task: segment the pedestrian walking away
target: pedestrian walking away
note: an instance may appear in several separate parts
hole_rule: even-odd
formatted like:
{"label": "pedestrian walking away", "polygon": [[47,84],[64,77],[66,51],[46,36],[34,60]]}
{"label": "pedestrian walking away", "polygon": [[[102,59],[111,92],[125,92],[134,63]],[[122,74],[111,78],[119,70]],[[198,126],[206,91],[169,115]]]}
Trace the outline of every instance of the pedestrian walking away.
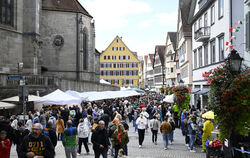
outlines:
{"label": "pedestrian walking away", "polygon": [[168,146],[168,136],[172,129],[171,125],[168,121],[167,123],[168,118],[166,117],[165,117],[163,122],[160,127],[160,131],[161,131],[163,138],[164,145],[164,149],[167,150]]}
{"label": "pedestrian walking away", "polygon": [[72,156],[72,158],[76,158],[77,156],[77,129],[76,127],[72,127],[72,122],[73,121],[69,120],[67,122],[67,127],[64,131],[63,136],[63,145],[65,149],[66,158],[71,158],[71,154]]}
{"label": "pedestrian walking away", "polygon": [[157,144],[157,136],[158,130],[160,126],[160,121],[155,117],[157,116],[153,116],[153,118],[154,119],[150,120],[150,126],[152,133],[152,141],[156,146]]}

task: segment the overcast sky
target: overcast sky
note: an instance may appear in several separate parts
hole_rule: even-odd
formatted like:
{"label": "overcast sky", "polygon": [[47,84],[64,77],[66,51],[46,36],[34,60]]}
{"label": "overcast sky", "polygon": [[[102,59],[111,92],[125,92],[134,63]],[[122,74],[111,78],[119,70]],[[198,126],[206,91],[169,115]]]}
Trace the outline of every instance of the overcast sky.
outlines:
{"label": "overcast sky", "polygon": [[79,0],[86,10],[94,17],[96,30],[96,47],[100,52],[106,49],[108,46],[117,35],[121,37],[122,35],[122,39],[129,48],[131,50],[136,52],[140,55],[145,55],[150,53],[154,53],[155,45],[161,45],[166,43],[166,38],[167,32],[176,31],[177,23],[178,0]]}

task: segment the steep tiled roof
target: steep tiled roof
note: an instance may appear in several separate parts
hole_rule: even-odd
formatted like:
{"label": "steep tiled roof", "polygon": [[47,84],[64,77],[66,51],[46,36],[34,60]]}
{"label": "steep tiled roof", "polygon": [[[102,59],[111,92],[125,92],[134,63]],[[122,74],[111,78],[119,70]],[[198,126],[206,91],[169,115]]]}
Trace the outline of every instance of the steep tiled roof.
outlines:
{"label": "steep tiled roof", "polygon": [[154,62],[154,54],[149,54],[149,58],[153,66]]}
{"label": "steep tiled roof", "polygon": [[188,22],[190,10],[191,6],[192,0],[179,0],[179,6],[181,17],[183,29],[183,32],[192,32],[192,27]]}
{"label": "steep tiled roof", "polygon": [[146,54],[144,57],[145,65],[147,65],[148,56]]}
{"label": "steep tiled roof", "polygon": [[78,1],[79,0],[42,0],[42,5],[43,9],[54,10],[62,11],[75,12],[81,13],[92,18],[93,18],[85,9]]}
{"label": "steep tiled roof", "polygon": [[163,66],[165,63],[164,64],[165,60],[165,53],[166,51],[165,50],[166,46],[164,45],[157,45],[155,49],[156,50],[154,56],[155,57],[157,52],[158,52],[161,63]]}
{"label": "steep tiled roof", "polygon": [[170,40],[172,43],[174,50],[176,49],[177,33],[178,32],[168,32],[168,34],[170,38]]}

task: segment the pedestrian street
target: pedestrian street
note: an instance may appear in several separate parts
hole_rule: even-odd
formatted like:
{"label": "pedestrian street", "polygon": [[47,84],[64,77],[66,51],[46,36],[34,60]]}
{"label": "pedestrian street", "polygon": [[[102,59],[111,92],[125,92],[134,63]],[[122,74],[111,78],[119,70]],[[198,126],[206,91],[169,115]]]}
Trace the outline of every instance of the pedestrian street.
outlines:
{"label": "pedestrian street", "polygon": [[[184,143],[185,142],[184,138],[185,137],[181,135],[181,130],[177,127],[174,134],[174,141],[172,145],[169,145],[167,150],[164,150],[162,138],[161,134],[158,131],[158,140],[157,145],[153,144],[151,138],[151,132],[149,129],[145,134],[145,138],[143,143],[142,148],[139,149],[138,144],[138,134],[134,132],[134,128],[131,123],[129,123],[130,127],[130,128],[128,132],[129,138],[130,140],[128,144],[128,158],[205,158],[206,154],[200,152],[202,148],[200,147],[193,149],[197,151],[196,153],[190,153]],[[62,141],[58,141],[56,148],[56,158],[66,158],[64,148],[61,142]],[[94,157],[94,153],[92,147],[92,145],[89,145],[90,151],[90,155],[84,155],[85,151],[84,147],[82,145],[82,154],[77,158],[92,158]],[[15,148],[17,147],[13,145],[11,148],[11,151],[10,158],[17,158],[17,154]],[[111,158],[110,153],[107,157]]]}

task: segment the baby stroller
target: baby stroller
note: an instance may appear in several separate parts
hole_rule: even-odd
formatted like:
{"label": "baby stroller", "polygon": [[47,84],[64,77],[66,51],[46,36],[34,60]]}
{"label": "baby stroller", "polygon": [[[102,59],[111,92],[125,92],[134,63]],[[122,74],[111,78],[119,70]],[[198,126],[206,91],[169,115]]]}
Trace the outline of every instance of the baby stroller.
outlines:
{"label": "baby stroller", "polygon": [[198,130],[195,138],[195,144],[200,146],[201,144],[202,146],[202,130]]}

